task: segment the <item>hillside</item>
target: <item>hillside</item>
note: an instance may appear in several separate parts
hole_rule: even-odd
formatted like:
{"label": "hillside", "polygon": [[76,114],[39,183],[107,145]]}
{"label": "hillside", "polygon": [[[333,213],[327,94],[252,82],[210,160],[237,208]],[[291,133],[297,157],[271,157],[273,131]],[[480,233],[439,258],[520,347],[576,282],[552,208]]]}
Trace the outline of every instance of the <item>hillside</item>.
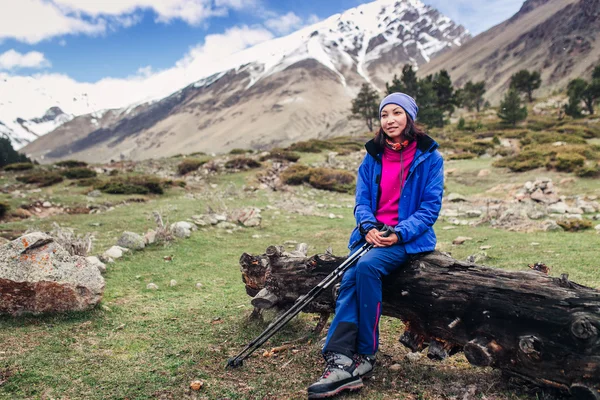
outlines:
{"label": "hillside", "polygon": [[454,49],[436,58],[419,69],[419,76],[425,76],[446,68],[456,85],[461,85],[468,81],[485,81],[487,90],[486,97],[493,104],[497,104],[504,91],[508,88],[511,75],[522,69],[541,72],[542,86],[536,93],[540,97],[548,95],[555,91],[564,89],[569,81],[577,77],[589,77],[594,66],[600,63],[600,0],[528,0],[523,5],[519,12],[506,21],[477,36],[460,48]]}

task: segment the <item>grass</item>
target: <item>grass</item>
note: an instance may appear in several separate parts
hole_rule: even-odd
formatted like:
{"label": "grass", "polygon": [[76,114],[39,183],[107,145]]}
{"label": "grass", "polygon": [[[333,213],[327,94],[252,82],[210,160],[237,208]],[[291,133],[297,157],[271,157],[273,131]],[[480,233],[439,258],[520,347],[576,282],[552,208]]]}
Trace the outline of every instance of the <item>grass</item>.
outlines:
{"label": "grass", "polygon": [[[153,227],[152,210],[159,210],[170,223],[212,210],[224,212],[250,205],[262,207],[262,227],[229,232],[212,228],[197,230],[191,238],[129,254],[107,268],[105,296],[100,306],[88,312],[14,318],[0,316],[0,383],[0,399],[300,399],[306,397],[306,387],[321,373],[320,336],[276,357],[264,358],[260,349],[238,370],[224,370],[225,362],[265,329],[272,315],[263,321],[249,321],[250,301],[244,290],[238,263],[241,253],[263,253],[267,246],[291,240],[309,243],[309,254],[321,253],[331,246],[335,255],[346,254],[347,237],[354,225],[352,194],[325,192],[304,186],[294,187],[291,192],[247,191],[243,187],[256,186],[254,170],[213,176],[197,188],[170,188],[162,195],[102,195],[93,202],[113,204],[115,209],[98,214],[67,215],[2,223],[0,230],[50,229],[53,222],[74,228],[77,234],[93,233],[96,253],[113,245],[124,230],[141,233]],[[343,399],[432,399],[463,398],[466,386],[477,385],[478,396],[490,399],[536,399],[527,386],[513,385],[493,369],[472,367],[461,354],[437,363],[424,358],[414,363],[406,359],[407,350],[397,342],[404,326],[398,319],[382,318],[380,364],[376,374],[360,393],[339,396]],[[600,272],[597,255],[598,236],[593,230],[551,233],[518,233],[482,226],[458,226],[452,230],[443,230],[448,224],[441,218],[436,225],[439,248],[460,260],[479,251],[481,245],[491,245],[485,265],[514,270],[527,270],[527,265],[542,262],[551,267],[550,275],[565,273],[576,282],[600,289]],[[574,174],[539,169],[519,174],[491,166],[492,158],[448,161],[445,169],[457,169],[446,179],[446,191],[477,197],[504,197],[506,193],[485,193],[489,189],[500,184],[520,185],[539,176],[549,176],[555,183]],[[12,208],[40,199],[63,204],[86,204],[85,189],[63,183],[31,193],[23,188],[25,200],[0,193],[0,201],[7,201]],[[301,314],[263,347],[269,348],[310,333],[315,324],[315,315]],[[288,197],[310,201],[320,213],[342,215],[342,219],[299,215],[293,207],[275,206]],[[560,186],[560,195],[600,194],[600,181],[577,179],[572,184]],[[301,162],[316,163],[327,157],[325,153],[302,153]],[[451,245],[456,236],[468,236],[474,239],[460,246]],[[189,390],[190,381],[199,379],[205,384],[199,392]],[[0,184],[14,184],[14,175],[0,175]],[[127,199],[143,196],[145,203],[127,203]],[[491,175],[477,178],[480,169],[491,169]],[[156,292],[145,288],[150,281],[161,287]],[[172,256],[172,261],[165,263],[164,256]],[[170,160],[174,170],[179,160]],[[172,278],[179,284],[169,288]]]}

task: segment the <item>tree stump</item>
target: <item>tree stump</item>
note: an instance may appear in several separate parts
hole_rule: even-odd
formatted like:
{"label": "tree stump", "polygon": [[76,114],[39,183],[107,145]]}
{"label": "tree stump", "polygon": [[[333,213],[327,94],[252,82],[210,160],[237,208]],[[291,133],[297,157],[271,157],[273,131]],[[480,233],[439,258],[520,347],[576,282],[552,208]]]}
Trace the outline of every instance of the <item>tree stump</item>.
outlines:
{"label": "tree stump", "polygon": [[[470,363],[477,366],[490,366],[538,385],[554,387],[568,391],[579,399],[600,400],[600,291],[571,282],[566,275],[554,279],[539,271],[516,272],[492,268],[456,260],[440,252],[432,252],[415,258],[408,264],[383,280],[383,314],[402,319],[406,328],[399,341],[413,351],[419,351],[428,347],[428,356],[433,359],[442,359],[462,350]],[[347,257],[336,257],[330,254],[319,254],[307,257],[304,245],[303,251],[286,252],[280,246],[270,246],[263,255],[255,256],[244,253],[240,260],[243,281],[255,307],[261,309],[274,307],[287,308],[335,269]],[[320,294],[304,311],[322,314],[320,323],[335,310],[335,292],[331,289]]]}

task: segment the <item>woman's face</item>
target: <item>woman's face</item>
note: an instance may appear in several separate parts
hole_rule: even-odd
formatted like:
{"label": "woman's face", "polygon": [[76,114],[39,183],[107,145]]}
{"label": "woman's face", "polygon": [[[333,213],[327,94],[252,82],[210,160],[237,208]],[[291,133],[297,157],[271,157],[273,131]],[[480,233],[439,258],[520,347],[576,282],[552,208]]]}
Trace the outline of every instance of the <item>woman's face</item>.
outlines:
{"label": "woman's face", "polygon": [[381,126],[384,132],[389,136],[392,141],[397,142],[401,142],[401,136],[407,124],[407,117],[405,111],[401,106],[394,104],[387,104],[382,110],[380,120]]}

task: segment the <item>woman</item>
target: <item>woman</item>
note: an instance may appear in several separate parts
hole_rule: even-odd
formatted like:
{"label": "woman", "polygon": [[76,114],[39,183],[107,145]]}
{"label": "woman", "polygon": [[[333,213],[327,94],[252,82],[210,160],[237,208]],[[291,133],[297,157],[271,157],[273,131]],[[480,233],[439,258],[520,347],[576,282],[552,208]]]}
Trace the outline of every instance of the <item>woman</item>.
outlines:
{"label": "woman", "polygon": [[[322,398],[332,396],[344,390],[360,389],[363,385],[362,378],[372,373],[378,348],[378,326],[381,313],[382,289],[382,278],[403,265],[411,255],[435,250],[436,240],[433,225],[438,217],[442,202],[443,188],[443,158],[437,150],[438,144],[413,123],[417,117],[418,108],[413,98],[403,93],[392,93],[380,103],[379,112],[381,127],[375,138],[366,144],[367,153],[358,171],[354,214],[358,225],[350,236],[349,247],[352,254],[367,242],[375,246],[344,274],[337,299],[335,316],[330,326],[323,351],[327,366],[322,376],[308,388],[308,398]],[[395,234],[388,235],[379,229],[385,225],[392,227]]]}

